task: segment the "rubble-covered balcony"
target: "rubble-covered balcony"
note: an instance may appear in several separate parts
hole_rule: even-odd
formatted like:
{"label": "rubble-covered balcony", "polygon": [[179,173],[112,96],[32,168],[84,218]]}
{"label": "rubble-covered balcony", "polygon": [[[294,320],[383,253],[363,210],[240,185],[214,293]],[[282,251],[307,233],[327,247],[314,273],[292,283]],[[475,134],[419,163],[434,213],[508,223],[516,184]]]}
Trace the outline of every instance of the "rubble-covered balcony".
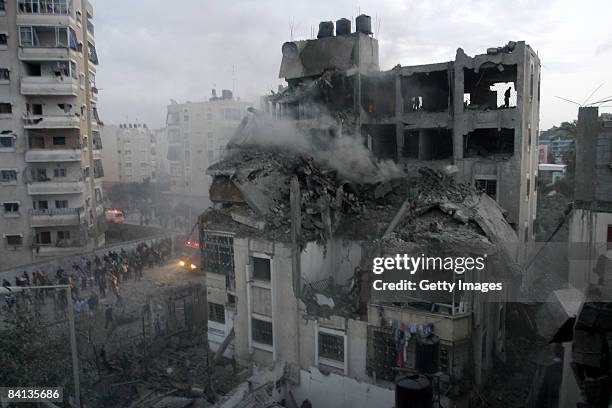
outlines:
{"label": "rubble-covered balcony", "polygon": [[79,225],[85,222],[84,209],[82,208],[66,208],[44,209],[30,209],[30,223],[31,227],[71,226]]}

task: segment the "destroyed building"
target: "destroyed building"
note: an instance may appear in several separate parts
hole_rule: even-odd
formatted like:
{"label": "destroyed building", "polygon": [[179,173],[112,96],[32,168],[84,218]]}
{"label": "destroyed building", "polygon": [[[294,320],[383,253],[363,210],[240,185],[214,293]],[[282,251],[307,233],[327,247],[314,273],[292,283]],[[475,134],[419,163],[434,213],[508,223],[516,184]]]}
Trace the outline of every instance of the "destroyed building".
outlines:
{"label": "destroyed building", "polygon": [[[344,21],[339,19],[335,37],[332,30],[321,30],[317,40],[291,41],[282,45],[282,62],[279,76],[287,81],[288,87],[267,99],[265,109],[275,118],[296,120],[310,128],[310,133],[329,132],[336,134],[351,132],[362,135],[367,146],[376,157],[389,158],[404,165],[457,166],[459,179],[487,192],[506,211],[509,222],[515,227],[522,245],[518,253],[519,261],[523,261],[533,244],[536,220],[537,152],[539,128],[540,62],[536,52],[524,42],[510,41],[506,46],[489,48],[486,53],[470,57],[459,47],[454,61],[414,66],[397,66],[387,71],[380,71],[378,61],[378,41],[372,37],[368,17],[364,16],[357,24],[357,31],[351,34]],[[315,131],[311,119],[321,113],[321,106],[342,124],[334,127],[325,124]]]}
{"label": "destroyed building", "polygon": [[[200,241],[209,308],[217,329],[234,338],[232,354],[239,363],[270,367],[285,366],[271,387],[286,384],[278,400],[290,396],[300,404],[307,399],[315,406],[394,406],[393,383],[399,374],[428,374],[428,386],[438,398],[468,404],[474,389],[485,383],[495,358],[504,358],[505,302],[521,280],[517,265],[524,247],[524,229],[519,238],[499,204],[514,198],[507,215],[517,228],[526,214],[531,214],[523,177],[536,153],[535,138],[529,142],[520,136],[537,132],[537,99],[526,100],[525,71],[533,73],[533,81],[538,82],[538,59],[524,43],[513,43],[472,59],[458,52],[458,62],[378,72],[378,46],[368,27],[369,17],[359,16],[354,34],[343,20],[335,36],[329,34],[329,24],[322,24],[319,39],[284,44],[281,71],[290,87],[267,98],[270,116],[253,111],[242,123],[224,158],[206,171],[213,179],[209,196],[214,205],[200,216]],[[481,276],[466,274],[463,280],[505,282],[500,292],[415,293],[412,298],[381,299],[372,292],[372,258],[399,253],[423,253],[447,256],[486,255],[487,262]],[[499,109],[488,89],[492,83],[508,79],[518,90],[517,106]],[[456,72],[472,81],[455,104]],[[463,152],[465,146],[487,145],[487,153],[471,157]],[[436,278],[454,280],[453,272],[436,271]],[[476,188],[484,185],[477,180],[490,180],[488,195]],[[441,112],[435,112],[443,92],[448,94]],[[471,104],[463,104],[464,92],[474,94]],[[367,136],[367,146],[360,142],[361,135]],[[443,154],[445,137],[451,142]],[[464,132],[479,134],[464,139]]]}

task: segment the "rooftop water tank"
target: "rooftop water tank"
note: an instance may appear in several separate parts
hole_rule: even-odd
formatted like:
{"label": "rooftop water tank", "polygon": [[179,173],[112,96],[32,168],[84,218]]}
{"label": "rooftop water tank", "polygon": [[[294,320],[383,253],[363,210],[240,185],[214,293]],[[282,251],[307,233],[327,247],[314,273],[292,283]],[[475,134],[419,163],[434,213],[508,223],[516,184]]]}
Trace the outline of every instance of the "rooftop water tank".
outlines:
{"label": "rooftop water tank", "polygon": [[371,17],[367,15],[363,14],[356,18],[356,31],[365,34],[369,35],[372,34],[371,27]]}

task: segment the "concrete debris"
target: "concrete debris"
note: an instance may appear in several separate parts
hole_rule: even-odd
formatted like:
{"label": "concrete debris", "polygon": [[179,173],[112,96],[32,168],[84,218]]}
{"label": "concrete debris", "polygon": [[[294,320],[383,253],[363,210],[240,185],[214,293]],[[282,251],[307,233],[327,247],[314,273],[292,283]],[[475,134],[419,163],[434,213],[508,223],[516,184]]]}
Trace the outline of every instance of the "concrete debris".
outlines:
{"label": "concrete debris", "polygon": [[335,308],[335,304],[333,298],[325,296],[325,295],[318,293],[315,294],[316,301],[319,306],[327,306],[331,308]]}

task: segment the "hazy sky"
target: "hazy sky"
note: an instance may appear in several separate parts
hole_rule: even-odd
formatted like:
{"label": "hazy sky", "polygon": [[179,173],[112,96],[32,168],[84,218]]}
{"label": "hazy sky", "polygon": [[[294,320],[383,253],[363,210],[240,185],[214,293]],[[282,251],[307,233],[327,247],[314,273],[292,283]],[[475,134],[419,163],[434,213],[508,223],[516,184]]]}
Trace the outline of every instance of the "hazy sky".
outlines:
{"label": "hazy sky", "polygon": [[171,98],[180,102],[207,100],[213,87],[231,89],[234,77],[236,94],[243,99],[258,103],[258,96],[277,88],[282,43],[290,39],[293,25],[293,39],[310,38],[312,28],[316,34],[319,21],[354,17],[361,12],[372,16],[375,35],[379,41],[381,69],[389,69],[399,63],[404,66],[453,60],[457,47],[461,47],[470,55],[485,53],[487,47],[504,45],[509,40],[524,40],[538,52],[542,62],[541,130],[563,121],[576,118],[577,106],[554,97],[559,96],[582,103],[596,87],[605,82],[592,101],[612,95],[612,34],[609,17],[610,1],[496,0],[418,1],[370,0],[357,2],[345,0],[276,1],[266,0],[128,0],[92,0],[95,14],[96,44],[100,60],[98,69],[99,105],[103,120],[110,124],[139,120],[153,126],[164,125],[166,108]]}

